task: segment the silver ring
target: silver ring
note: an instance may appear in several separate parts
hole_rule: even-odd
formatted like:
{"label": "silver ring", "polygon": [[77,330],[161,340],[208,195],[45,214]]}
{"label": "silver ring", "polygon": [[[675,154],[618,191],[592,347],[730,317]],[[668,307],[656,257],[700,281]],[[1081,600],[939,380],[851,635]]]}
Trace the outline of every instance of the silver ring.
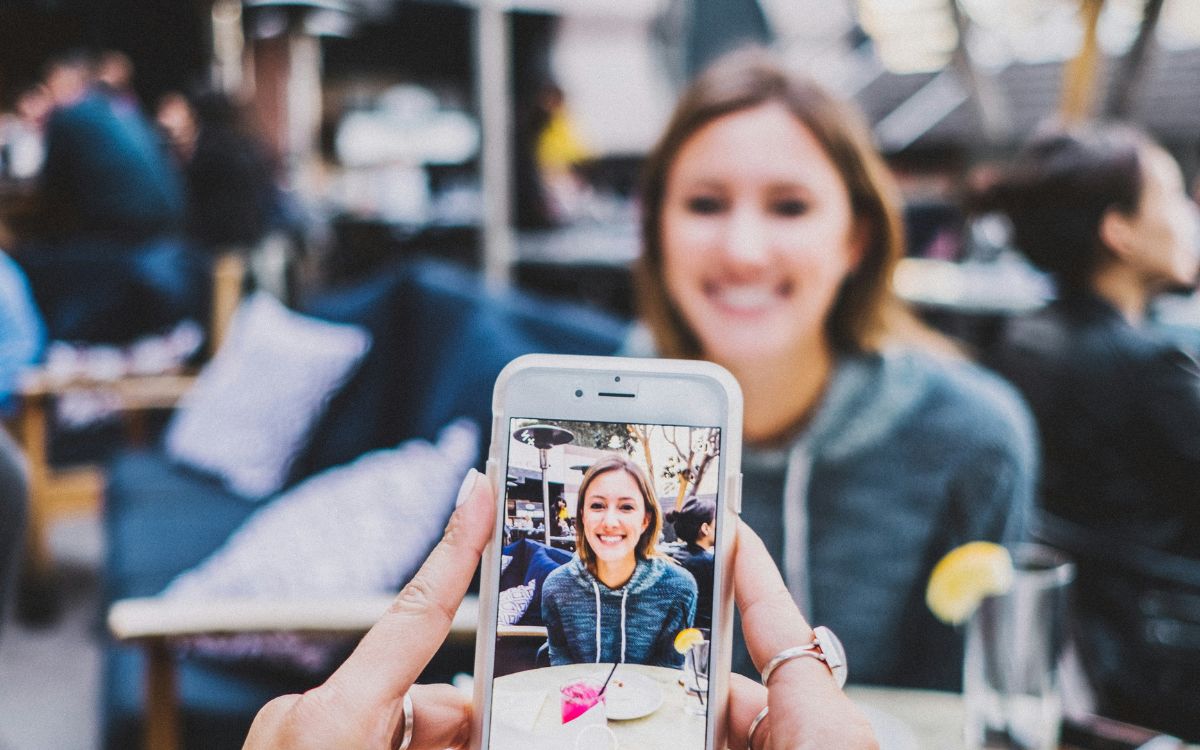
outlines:
{"label": "silver ring", "polygon": [[785,663],[794,659],[804,657],[811,657],[825,663],[825,656],[814,648],[812,643],[804,645],[785,649],[774,656],[766,665],[762,671],[762,685],[767,685],[769,678],[776,669]]}
{"label": "silver ring", "polygon": [[404,726],[400,743],[396,746],[395,750],[407,750],[411,744],[413,736],[414,714],[412,700],[409,693],[406,692],[403,698],[402,707]]}
{"label": "silver ring", "polygon": [[763,708],[756,716],[753,720],[748,731],[747,742],[749,750],[753,750],[753,738],[757,730],[762,722],[768,714],[769,710],[769,705]]}

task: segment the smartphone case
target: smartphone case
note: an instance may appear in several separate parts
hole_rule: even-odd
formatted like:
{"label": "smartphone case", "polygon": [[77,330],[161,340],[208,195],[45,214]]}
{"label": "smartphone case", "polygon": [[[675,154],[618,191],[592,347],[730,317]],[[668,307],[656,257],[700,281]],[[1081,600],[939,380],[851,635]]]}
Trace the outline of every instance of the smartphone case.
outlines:
{"label": "smartphone case", "polygon": [[[486,472],[496,496],[497,514],[492,539],[483,553],[475,666],[472,750],[490,748],[492,682],[501,560],[497,546],[503,534],[509,417],[530,417],[592,421],[623,421],[648,424],[686,424],[693,406],[658,397],[672,390],[662,386],[672,381],[702,383],[721,403],[716,406],[724,419],[705,425],[722,427],[720,492],[715,561],[713,632],[709,684],[710,709],[707,715],[706,750],[727,747],[726,722],[733,628],[732,553],[741,506],[741,466],[742,398],[739,385],[726,369],[706,361],[535,354],[519,357],[504,368],[495,382],[490,446]],[[559,413],[507,413],[514,387],[533,373],[544,375],[543,382],[556,382],[565,388],[575,383],[589,394],[610,398],[613,406],[597,409],[595,399],[580,398],[577,409],[557,398]],[[627,394],[648,382],[654,384],[647,394],[637,390],[635,399]],[[646,396],[660,403],[636,402]]]}

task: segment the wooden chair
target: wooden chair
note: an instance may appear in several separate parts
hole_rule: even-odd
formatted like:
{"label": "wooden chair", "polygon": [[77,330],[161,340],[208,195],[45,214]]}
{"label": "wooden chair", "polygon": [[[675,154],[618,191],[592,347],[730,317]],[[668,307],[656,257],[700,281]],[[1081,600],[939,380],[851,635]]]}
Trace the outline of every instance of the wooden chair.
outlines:
{"label": "wooden chair", "polygon": [[[24,575],[27,585],[46,585],[53,568],[48,542],[49,529],[58,520],[67,516],[98,513],[103,495],[105,477],[101,467],[93,465],[58,467],[51,464],[49,456],[49,426],[53,417],[52,406],[54,400],[70,392],[102,390],[114,396],[125,419],[129,435],[135,442],[142,437],[144,423],[142,418],[147,411],[173,408],[194,381],[194,375],[127,376],[114,381],[75,380],[63,381],[40,368],[25,374],[19,392],[19,407],[16,419],[16,438],[23,450],[28,464],[29,517]],[[244,259],[230,253],[214,259],[212,308],[209,349],[210,356],[219,347],[240,300],[245,271]]]}
{"label": "wooden chair", "polygon": [[[395,597],[385,595],[352,598],[303,601],[291,600],[244,599],[206,602],[176,601],[153,597],[117,601],[108,612],[108,628],[117,640],[140,645],[146,653],[144,750],[178,750],[181,746],[181,718],[177,699],[178,689],[172,643],[186,637],[281,632],[301,633],[311,637],[341,637],[364,634],[386,611]],[[464,645],[474,644],[479,606],[477,597],[468,596],[457,610],[446,643]]]}

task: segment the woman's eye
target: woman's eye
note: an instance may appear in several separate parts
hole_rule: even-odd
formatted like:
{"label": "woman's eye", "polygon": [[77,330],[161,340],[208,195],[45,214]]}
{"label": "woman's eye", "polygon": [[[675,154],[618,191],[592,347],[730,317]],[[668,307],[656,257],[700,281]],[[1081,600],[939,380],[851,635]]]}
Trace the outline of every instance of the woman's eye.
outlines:
{"label": "woman's eye", "polygon": [[604,510],[604,506],[602,503],[594,502],[589,505],[589,509],[595,511],[600,511]]}
{"label": "woman's eye", "polygon": [[632,512],[637,508],[632,504],[624,504],[619,507],[624,512]]}
{"label": "woman's eye", "polygon": [[800,216],[807,213],[809,207],[807,202],[797,199],[785,199],[774,201],[771,205],[771,210],[777,215],[787,217],[793,217]]}
{"label": "woman's eye", "polygon": [[693,213],[705,215],[718,213],[723,208],[723,204],[721,200],[715,197],[707,196],[697,196],[688,199],[686,204],[689,211]]}

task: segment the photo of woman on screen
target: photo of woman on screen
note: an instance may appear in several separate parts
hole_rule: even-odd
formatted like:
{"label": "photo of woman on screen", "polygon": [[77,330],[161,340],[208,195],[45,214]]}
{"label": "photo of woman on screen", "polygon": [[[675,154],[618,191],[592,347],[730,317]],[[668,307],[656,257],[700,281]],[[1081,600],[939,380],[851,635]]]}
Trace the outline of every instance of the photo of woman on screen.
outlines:
{"label": "photo of woman on screen", "polygon": [[590,465],[579,487],[576,511],[576,555],[546,578],[542,595],[542,614],[548,633],[550,665],[598,662],[630,663],[681,668],[684,659],[672,646],[677,632],[694,624],[697,602],[697,584],[686,570],[657,551],[656,545],[662,526],[662,512],[643,470],[627,457],[615,453]]}

